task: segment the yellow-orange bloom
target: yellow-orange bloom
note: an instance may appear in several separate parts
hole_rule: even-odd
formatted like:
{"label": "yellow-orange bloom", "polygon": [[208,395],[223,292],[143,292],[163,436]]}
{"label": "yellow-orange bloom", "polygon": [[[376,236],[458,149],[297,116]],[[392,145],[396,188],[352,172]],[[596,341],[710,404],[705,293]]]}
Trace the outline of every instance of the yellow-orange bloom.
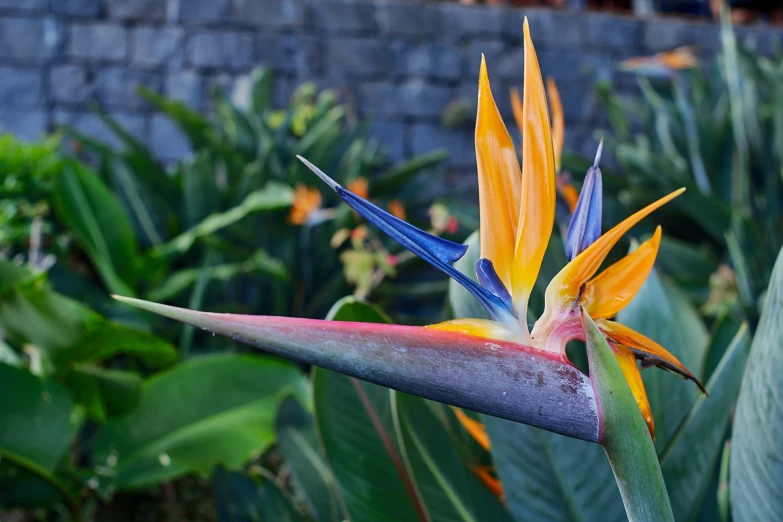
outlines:
{"label": "yellow-orange bloom", "polygon": [[289,215],[289,222],[295,225],[301,225],[305,224],[311,215],[320,208],[322,201],[322,196],[319,190],[300,184],[295,187],[294,198]]}

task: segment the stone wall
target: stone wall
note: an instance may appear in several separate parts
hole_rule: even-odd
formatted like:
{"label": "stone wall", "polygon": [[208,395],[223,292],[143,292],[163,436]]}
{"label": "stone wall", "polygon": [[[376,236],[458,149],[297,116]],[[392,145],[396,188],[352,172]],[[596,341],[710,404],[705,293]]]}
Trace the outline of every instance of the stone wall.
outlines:
{"label": "stone wall", "polygon": [[[296,85],[305,81],[338,88],[372,123],[372,130],[393,157],[400,158],[445,146],[452,151],[452,164],[458,171],[474,168],[471,124],[459,130],[445,130],[440,123],[441,112],[452,100],[474,99],[481,53],[485,53],[495,96],[507,121],[511,124],[508,88],[522,85],[522,18],[528,15],[543,72],[555,78],[560,88],[567,120],[567,148],[590,156],[596,146],[592,131],[604,122],[591,93],[595,80],[614,80],[621,91],[632,93],[633,82],[614,71],[617,60],[696,42],[707,55],[718,48],[718,29],[713,23],[667,19],[641,20],[607,14],[390,1],[334,0],[0,0],[0,122],[5,128],[31,140],[60,123],[68,123],[88,133],[106,138],[110,135],[87,105],[92,99],[100,102],[126,127],[149,143],[162,158],[177,158],[188,150],[184,140],[166,119],[150,110],[133,92],[140,83],[206,110],[208,88],[216,83],[231,88],[236,79],[262,63],[276,71],[276,98],[282,102]],[[761,27],[740,29],[766,52],[783,41],[782,31]]]}

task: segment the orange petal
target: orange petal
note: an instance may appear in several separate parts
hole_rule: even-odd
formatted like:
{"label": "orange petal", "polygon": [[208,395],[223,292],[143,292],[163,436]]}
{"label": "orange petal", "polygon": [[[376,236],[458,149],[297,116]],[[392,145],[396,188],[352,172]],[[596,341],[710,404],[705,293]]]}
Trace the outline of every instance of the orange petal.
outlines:
{"label": "orange petal", "polygon": [[518,90],[513,86],[510,91],[510,96],[513,116],[521,136],[523,131],[523,111],[522,109],[523,105],[521,96]]}
{"label": "orange petal", "polygon": [[561,99],[555,81],[550,76],[547,80],[547,92],[551,106],[552,124],[552,138],[555,166],[555,171],[560,173],[561,167],[561,158],[564,145],[564,141],[565,125]]}
{"label": "orange petal", "polygon": [[556,196],[554,159],[546,94],[535,50],[530,35],[529,26],[526,18],[524,25],[524,84],[522,110],[522,190],[521,195],[522,207],[516,232],[516,241],[512,278],[511,293],[518,311],[524,316],[529,295],[537,277],[551,234],[554,221]]}
{"label": "orange petal", "polygon": [[476,442],[486,451],[490,451],[491,445],[485,426],[480,422],[468,416],[462,409],[452,406],[452,409],[460,423]]}
{"label": "orange petal", "polygon": [[578,201],[579,194],[575,187],[570,183],[569,178],[570,176],[566,174],[559,174],[556,180],[557,189],[562,198],[565,200],[569,208],[570,213],[573,214],[576,208]]}
{"label": "orange petal", "polygon": [[475,139],[479,192],[481,257],[489,259],[493,264],[498,275],[506,287],[510,288],[513,259],[513,251],[520,205],[522,177],[515,147],[504,124],[491,92],[485,60],[482,55],[479,83],[478,106]]}
{"label": "orange petal", "polygon": [[551,310],[567,307],[576,301],[582,287],[598,270],[612,248],[623,235],[642,219],[683,192],[686,188],[681,188],[638,211],[607,232],[565,266],[552,280],[546,289],[546,307]]}
{"label": "orange petal", "polygon": [[593,319],[613,317],[631,301],[644,283],[653,267],[660,244],[661,234],[661,228],[659,225],[651,238],[640,245],[637,249],[606,269],[594,279],[587,283],[580,302],[584,308]]}
{"label": "orange petal", "polygon": [[665,369],[693,381],[706,395],[706,390],[699,380],[674,356],[664,348],[654,341],[630,328],[617,322],[605,320],[600,320],[595,322],[606,336],[612,341],[629,347],[636,357],[643,361],[643,366],[652,365]]}
{"label": "orange petal", "polygon": [[473,472],[481,481],[496,497],[502,501],[505,499],[502,483],[490,472],[491,468],[488,466],[477,466],[471,469]]}
{"label": "orange petal", "polygon": [[628,384],[635,398],[644,419],[647,424],[651,435],[654,440],[654,421],[649,402],[639,369],[634,354],[628,347],[620,345],[613,345],[613,351]]}
{"label": "orange petal", "polygon": [[514,333],[506,329],[499,323],[491,320],[467,318],[457,319],[426,326],[428,328],[461,333],[478,337],[501,340],[514,341]]}

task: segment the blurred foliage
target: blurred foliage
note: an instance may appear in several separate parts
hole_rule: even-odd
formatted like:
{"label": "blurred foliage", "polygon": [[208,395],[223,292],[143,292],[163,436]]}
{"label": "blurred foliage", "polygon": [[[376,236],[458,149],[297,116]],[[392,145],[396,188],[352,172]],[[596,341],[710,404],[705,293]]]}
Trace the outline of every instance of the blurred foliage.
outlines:
{"label": "blurred foliage", "polygon": [[662,243],[660,257],[665,270],[681,283],[707,314],[718,317],[729,314],[740,320],[747,317],[755,325],[778,250],[783,240],[783,53],[772,57],[763,56],[738,43],[730,24],[724,23],[721,30],[723,50],[715,59],[702,61],[695,68],[684,70],[661,68],[639,70],[635,75],[642,97],[638,99],[621,96],[605,85],[598,89],[615,139],[610,140],[621,176],[610,179],[607,188],[622,205],[636,209],[680,186],[688,187],[687,192],[671,204],[672,209],[665,214],[664,230],[676,238]]}

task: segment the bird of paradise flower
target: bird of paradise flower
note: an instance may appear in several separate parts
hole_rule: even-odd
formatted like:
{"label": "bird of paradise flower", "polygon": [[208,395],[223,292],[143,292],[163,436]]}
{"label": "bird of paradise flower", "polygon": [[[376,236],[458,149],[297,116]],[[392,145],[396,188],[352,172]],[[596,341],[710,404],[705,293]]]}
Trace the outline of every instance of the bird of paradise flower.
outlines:
{"label": "bird of paradise flower", "polygon": [[[478,410],[594,442],[602,442],[600,410],[588,380],[568,362],[564,352],[568,341],[585,338],[581,311],[593,318],[613,351],[652,435],[654,431],[652,416],[637,363],[641,359],[643,367],[658,366],[701,384],[671,353],[641,334],[610,319],[631,301],[651,271],[660,243],[661,229],[631,253],[596,275],[611,249],[638,222],[685,190],[679,189],[640,210],[601,236],[601,197],[600,151],[587,175],[566,234],[567,265],[550,281],[545,293],[545,311],[530,329],[528,325],[528,301],[552,232],[555,215],[557,162],[554,147],[562,148],[562,136],[553,140],[543,80],[526,20],[524,27],[525,54],[523,95],[518,117],[522,129],[521,162],[493,98],[483,56],[480,71],[475,139],[479,187],[481,259],[475,264],[478,283],[451,266],[469,247],[424,232],[341,186],[305,158],[299,158],[360,215],[409,250],[459,282],[486,308],[492,319],[457,319],[425,327],[339,323],[279,317],[246,316],[197,312],[126,298],[122,301],[271,351],[425,397]],[[526,385],[503,388],[512,369],[515,382],[527,379]],[[502,390],[502,396],[487,392]],[[531,392],[527,384],[540,388]]]}

